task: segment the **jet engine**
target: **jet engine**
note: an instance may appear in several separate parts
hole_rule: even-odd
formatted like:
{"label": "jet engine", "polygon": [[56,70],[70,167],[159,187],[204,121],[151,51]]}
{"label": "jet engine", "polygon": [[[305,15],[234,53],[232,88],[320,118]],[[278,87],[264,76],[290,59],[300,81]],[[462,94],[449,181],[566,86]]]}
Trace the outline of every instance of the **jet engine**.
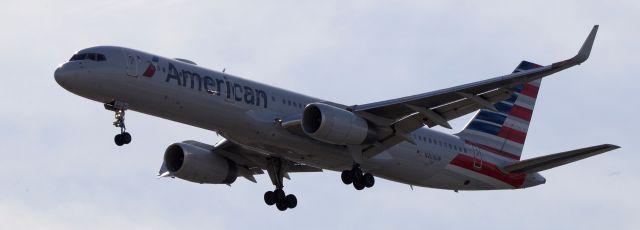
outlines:
{"label": "jet engine", "polygon": [[221,184],[230,184],[234,182],[238,176],[237,165],[233,161],[218,154],[211,149],[205,148],[206,144],[190,141],[179,143],[174,143],[167,148],[164,155],[164,164],[165,170],[169,172],[169,175],[177,177],[189,181],[198,183]]}
{"label": "jet engine", "polygon": [[356,145],[372,143],[376,140],[376,133],[372,126],[364,119],[350,111],[333,106],[321,103],[311,103],[304,108],[302,119],[302,128],[304,133],[315,139],[328,143],[342,145]]}

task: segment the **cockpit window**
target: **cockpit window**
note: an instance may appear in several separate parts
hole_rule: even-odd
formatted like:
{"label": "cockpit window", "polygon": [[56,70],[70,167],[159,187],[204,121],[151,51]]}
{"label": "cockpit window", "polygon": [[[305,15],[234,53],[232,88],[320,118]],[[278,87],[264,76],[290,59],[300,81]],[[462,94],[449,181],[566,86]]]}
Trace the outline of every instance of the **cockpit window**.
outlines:
{"label": "cockpit window", "polygon": [[81,53],[73,55],[69,61],[92,60],[93,61],[106,61],[106,57],[104,54],[96,53]]}
{"label": "cockpit window", "polygon": [[71,61],[75,61],[82,60],[86,59],[86,53],[81,53],[83,54],[77,54],[73,55],[71,59],[69,60]]}

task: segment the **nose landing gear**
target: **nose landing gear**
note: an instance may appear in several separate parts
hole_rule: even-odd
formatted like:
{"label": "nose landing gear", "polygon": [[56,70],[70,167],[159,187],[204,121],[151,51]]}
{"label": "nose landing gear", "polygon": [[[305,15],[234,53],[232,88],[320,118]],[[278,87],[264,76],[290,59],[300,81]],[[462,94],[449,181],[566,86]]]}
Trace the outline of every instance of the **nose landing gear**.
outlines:
{"label": "nose landing gear", "polygon": [[120,134],[115,135],[114,140],[115,144],[119,146],[130,143],[132,139],[131,135],[126,131],[125,120],[125,112],[128,108],[128,104],[122,102],[116,101],[104,104],[105,109],[115,112],[115,120],[113,123],[114,127],[120,128]]}

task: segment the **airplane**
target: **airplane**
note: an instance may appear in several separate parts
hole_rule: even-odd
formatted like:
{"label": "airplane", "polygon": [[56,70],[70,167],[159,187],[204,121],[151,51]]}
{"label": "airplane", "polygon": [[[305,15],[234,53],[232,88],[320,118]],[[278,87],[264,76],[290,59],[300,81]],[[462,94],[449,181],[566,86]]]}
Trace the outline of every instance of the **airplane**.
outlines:
{"label": "airplane", "polygon": [[[582,63],[588,59],[599,27],[595,24],[577,54],[571,58],[543,66],[523,60],[511,74],[406,97],[358,105],[345,105],[304,95],[202,67],[187,59],[170,58],[123,47],[101,46],[82,49],[55,70],[54,77],[59,85],[72,93],[104,104],[104,108],[115,113],[114,126],[121,131],[113,138],[118,147],[129,143],[133,140],[125,125],[125,111],[131,110],[209,130],[221,135],[224,139],[213,145],[190,140],[171,144],[166,149],[158,176],[176,178],[203,184],[233,184],[239,176],[257,184],[255,175],[267,173],[275,189],[264,193],[264,203],[281,211],[297,207],[298,201],[296,195],[284,193],[284,178],[290,179],[290,173],[332,171],[341,172],[341,182],[360,190],[374,186],[376,177],[413,186],[450,190],[486,190],[521,189],[543,184],[547,181],[539,172],[620,148],[611,144],[604,144],[521,160],[524,145],[542,78]],[[474,116],[461,131],[452,135],[434,130],[434,125],[452,129],[448,121],[475,112]]]}

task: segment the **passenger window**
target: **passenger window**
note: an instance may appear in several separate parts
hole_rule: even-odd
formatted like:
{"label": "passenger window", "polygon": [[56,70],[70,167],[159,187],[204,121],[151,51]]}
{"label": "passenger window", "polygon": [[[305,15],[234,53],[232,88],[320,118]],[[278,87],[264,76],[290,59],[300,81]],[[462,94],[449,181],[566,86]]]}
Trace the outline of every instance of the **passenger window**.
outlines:
{"label": "passenger window", "polygon": [[95,60],[97,60],[96,55],[95,53],[90,53],[87,55],[89,60],[97,61]]}

